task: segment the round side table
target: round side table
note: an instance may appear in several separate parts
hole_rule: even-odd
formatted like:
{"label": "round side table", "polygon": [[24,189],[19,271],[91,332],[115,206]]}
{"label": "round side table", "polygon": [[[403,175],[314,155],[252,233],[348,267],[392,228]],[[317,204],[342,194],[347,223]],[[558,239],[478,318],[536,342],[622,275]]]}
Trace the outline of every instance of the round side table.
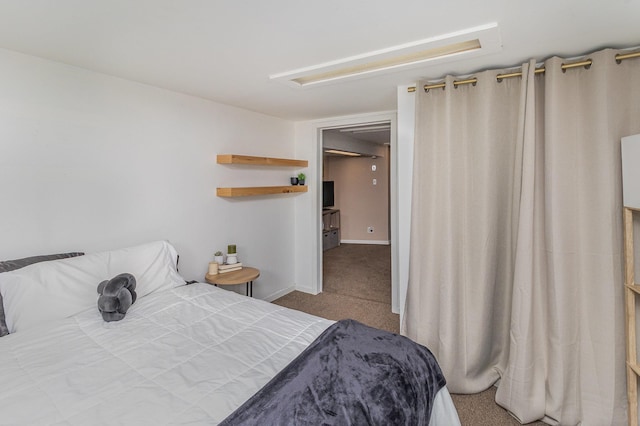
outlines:
{"label": "round side table", "polygon": [[253,281],[260,276],[260,272],[258,269],[250,267],[242,267],[242,269],[235,271],[213,275],[206,274],[205,277],[206,282],[217,286],[228,285],[236,285],[246,283],[246,295],[252,298],[252,291]]}

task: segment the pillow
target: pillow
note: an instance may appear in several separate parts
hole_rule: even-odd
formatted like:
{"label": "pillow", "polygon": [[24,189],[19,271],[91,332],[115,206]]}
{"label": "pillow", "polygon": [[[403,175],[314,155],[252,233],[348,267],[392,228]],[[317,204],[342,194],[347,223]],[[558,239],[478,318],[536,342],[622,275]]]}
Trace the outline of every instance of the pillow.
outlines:
{"label": "pillow", "polygon": [[[47,261],[81,256],[85,253],[79,252],[71,252],[69,253],[65,253],[49,255],[43,255],[30,257],[19,259],[3,261],[0,261],[0,273],[7,272],[19,269],[32,264]],[[6,325],[2,294],[0,292],[0,337],[9,334],[9,331]]]}
{"label": "pillow", "polygon": [[80,256],[85,254],[81,252],[69,252],[71,253],[66,253],[47,255],[34,256],[15,260],[0,261],[0,273],[4,272],[8,272],[22,268],[29,265],[45,261],[56,260]]}
{"label": "pillow", "polygon": [[130,307],[136,301],[137,297],[135,290],[136,284],[136,280],[133,275],[126,273],[122,273],[109,280],[102,281],[97,287],[97,291],[100,296],[97,303],[99,312],[102,314],[103,320],[107,322],[116,321],[123,319],[127,311]]}
{"label": "pillow", "polygon": [[15,271],[0,274],[0,292],[4,298],[6,323],[11,333],[33,327],[45,322],[68,317],[95,306],[96,302],[96,284],[125,271],[135,276],[137,281],[136,292],[139,299],[152,292],[184,285],[185,281],[176,271],[177,253],[173,246],[166,241],[159,241],[134,247],[85,255],[73,258],[35,264]]}

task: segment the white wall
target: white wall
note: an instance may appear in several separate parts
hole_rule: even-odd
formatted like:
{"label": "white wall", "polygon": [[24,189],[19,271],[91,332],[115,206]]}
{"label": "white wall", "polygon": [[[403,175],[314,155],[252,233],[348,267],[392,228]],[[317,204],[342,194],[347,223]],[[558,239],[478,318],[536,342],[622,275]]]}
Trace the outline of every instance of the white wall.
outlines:
{"label": "white wall", "polygon": [[295,274],[296,290],[314,294],[319,293],[318,282],[321,277],[321,272],[318,267],[318,260],[322,253],[321,241],[322,221],[321,217],[322,201],[321,197],[322,167],[322,150],[317,144],[318,133],[312,121],[296,122],[295,128],[296,158],[308,159],[309,165],[306,174],[306,183],[308,187],[308,192],[306,198],[295,198],[295,243],[294,250],[297,255],[295,265]]}
{"label": "white wall", "polygon": [[216,165],[217,153],[234,153],[281,157],[294,157],[294,124],[283,120],[5,50],[0,51],[0,240],[0,259],[74,250],[89,252],[117,248],[159,239],[169,239],[180,253],[180,271],[185,278],[202,280],[214,251],[236,243],[241,262],[257,266],[263,272],[254,287],[254,297],[272,299],[294,288],[295,236],[294,206],[298,199],[311,199],[315,194],[266,196],[243,199],[216,198],[215,186],[286,185],[293,169]]}
{"label": "white wall", "polygon": [[[324,161],[325,167],[329,169],[324,171],[325,179],[335,181],[335,208],[341,209],[340,234],[342,243],[371,244],[390,244],[389,219],[389,147],[381,145],[375,145],[377,155],[375,159],[367,156],[355,157],[337,156],[327,156]],[[372,227],[374,232],[368,233],[367,227]],[[372,165],[376,165],[376,170],[372,171]],[[373,186],[373,179],[377,181]],[[323,136],[328,136],[326,131]]]}
{"label": "white wall", "polygon": [[413,154],[415,115],[415,94],[406,92],[409,86],[398,86],[398,109],[397,113],[398,121],[397,153],[398,175],[398,224],[399,290],[399,309],[401,324],[404,317],[404,313],[409,274],[410,231],[411,217],[412,180],[413,172]]}

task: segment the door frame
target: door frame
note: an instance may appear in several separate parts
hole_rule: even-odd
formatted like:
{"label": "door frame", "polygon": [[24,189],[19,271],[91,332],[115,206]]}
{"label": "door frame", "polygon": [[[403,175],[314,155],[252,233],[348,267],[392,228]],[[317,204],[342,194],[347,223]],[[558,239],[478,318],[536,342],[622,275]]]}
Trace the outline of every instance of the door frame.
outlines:
{"label": "door frame", "polygon": [[[315,183],[316,187],[316,206],[322,206],[322,178],[323,156],[323,131],[343,127],[351,127],[357,125],[370,125],[382,123],[390,123],[390,191],[389,195],[390,209],[391,268],[392,302],[392,313],[399,313],[399,277],[398,216],[398,160],[397,137],[397,111],[387,111],[385,112],[372,113],[341,117],[315,121],[312,124],[312,130],[315,135],[316,144],[315,149],[315,163],[318,176]],[[323,262],[322,239],[322,213],[321,208],[316,210],[314,223],[319,225],[315,233],[317,239],[316,244],[316,255],[315,264],[317,268],[316,285],[314,290],[316,294],[322,292],[323,275],[322,270]]]}

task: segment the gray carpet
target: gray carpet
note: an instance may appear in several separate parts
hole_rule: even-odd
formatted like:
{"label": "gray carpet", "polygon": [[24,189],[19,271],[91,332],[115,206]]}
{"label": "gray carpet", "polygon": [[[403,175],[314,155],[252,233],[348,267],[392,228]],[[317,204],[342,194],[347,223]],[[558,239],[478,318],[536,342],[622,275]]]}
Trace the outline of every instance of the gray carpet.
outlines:
{"label": "gray carpet", "polygon": [[273,303],[332,320],[353,319],[368,325],[395,333],[399,333],[399,316],[391,312],[390,304],[373,301],[327,292],[315,295],[294,291],[274,301]]}
{"label": "gray carpet", "polygon": [[278,299],[274,303],[333,320],[354,319],[368,325],[399,334],[399,315],[391,313],[391,257],[390,246],[353,244],[343,244],[338,247],[325,251],[323,258],[323,293],[315,295],[294,291]]}
{"label": "gray carpet", "polygon": [[[333,320],[352,318],[368,325],[399,334],[399,315],[391,313],[390,254],[390,246],[345,244],[324,252],[323,261],[323,293],[315,295],[294,291],[278,299],[273,303]],[[521,424],[495,403],[495,387],[478,394],[468,395],[451,394],[463,426],[515,426]],[[536,422],[531,425],[544,426],[543,422]]]}
{"label": "gray carpet", "polygon": [[338,247],[325,251],[323,258],[323,291],[383,303],[391,306],[391,257],[390,246],[385,245],[343,244]]}

